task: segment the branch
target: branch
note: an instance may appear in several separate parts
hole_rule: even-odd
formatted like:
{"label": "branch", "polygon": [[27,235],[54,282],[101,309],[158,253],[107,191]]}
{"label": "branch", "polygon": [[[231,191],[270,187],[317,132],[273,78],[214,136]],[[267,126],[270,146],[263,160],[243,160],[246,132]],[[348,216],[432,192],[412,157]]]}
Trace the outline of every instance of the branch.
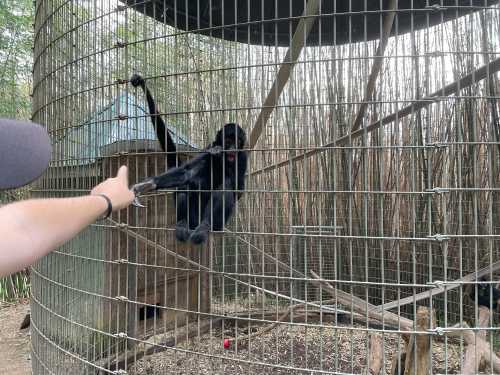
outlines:
{"label": "branch", "polygon": [[461,282],[468,281],[473,281],[494,272],[500,269],[500,261],[497,262],[482,268],[479,270],[468,274],[459,279],[454,281],[454,284],[445,286],[441,286],[398,300],[394,301],[378,306],[379,311],[393,309],[391,308],[400,307],[411,303],[415,303],[421,300],[435,296],[448,291],[452,290],[461,286]]}
{"label": "branch", "polygon": [[276,105],[295,65],[302,50],[312,27],[316,21],[319,8],[319,0],[309,0],[305,8],[302,16],[292,38],[289,48],[279,69],[278,74],[266,98],[256,122],[250,134],[249,145],[249,149],[253,148],[257,142],[261,134],[263,129]]}
{"label": "branch", "polygon": [[[164,338],[164,333],[152,337],[146,341],[139,341],[133,351],[126,352],[120,355],[116,359],[116,354],[101,361],[99,366],[107,369],[111,371],[115,371],[121,369],[127,369],[133,364],[144,357],[148,355],[159,353],[173,348],[180,343],[193,337],[199,337],[217,325],[222,323],[223,318],[216,318],[218,319],[211,320],[197,327],[192,328],[186,332],[179,332],[175,337]],[[112,362],[109,358],[113,358]]]}
{"label": "branch", "polygon": [[[488,342],[486,342],[484,331],[475,332],[469,328],[466,322],[454,326],[464,328],[466,329],[449,332],[447,336],[456,337],[462,337],[467,347],[466,349],[462,371],[463,374],[476,374],[479,368],[486,365],[490,366],[495,373],[500,373],[500,359],[491,348]],[[479,309],[479,313],[478,326],[481,327],[488,324],[490,311],[484,307]]]}
{"label": "branch", "polygon": [[367,319],[372,318],[383,323],[387,323],[399,327],[403,330],[407,331],[411,331],[413,327],[413,321],[390,312],[386,311],[379,311],[378,307],[358,297],[335,288],[328,282],[320,278],[315,272],[310,270],[312,277],[311,282],[318,287],[322,287],[339,302],[344,305],[351,307],[353,311],[365,316]]}
{"label": "branch", "polygon": [[389,12],[387,12],[384,18],[382,37],[376,52],[376,54],[367,85],[364,98],[361,104],[354,122],[351,132],[358,130],[360,126],[368,105],[368,101],[371,100],[375,86],[376,80],[380,71],[385,51],[392,27],[395,16],[395,11],[397,7],[397,0],[391,0],[388,8]]}

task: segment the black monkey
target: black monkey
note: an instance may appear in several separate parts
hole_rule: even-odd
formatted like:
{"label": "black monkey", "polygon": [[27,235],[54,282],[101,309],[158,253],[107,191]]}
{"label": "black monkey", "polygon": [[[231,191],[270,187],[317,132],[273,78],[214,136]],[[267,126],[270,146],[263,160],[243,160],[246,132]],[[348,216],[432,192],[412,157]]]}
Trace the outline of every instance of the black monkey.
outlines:
{"label": "black monkey", "polygon": [[472,302],[476,304],[475,295],[476,286],[477,286],[477,302],[478,306],[484,306],[488,308],[492,308],[493,310],[497,310],[498,305],[500,298],[500,290],[489,283],[486,282],[486,278],[482,277],[484,278],[478,279],[479,283],[477,285],[470,284],[467,293]]}
{"label": "black monkey", "polygon": [[233,213],[235,203],[241,196],[244,190],[244,180],[247,167],[247,153],[244,149],[246,141],[246,135],[244,131],[238,124],[228,123],[218,131],[214,141],[202,153],[176,168],[176,147],[157,109],[153,98],[142,77],[136,74],[131,77],[130,81],[134,87],[141,86],[146,96],[153,125],[163,150],[168,152],[167,157],[167,166],[169,170],[164,174],[150,178],[134,187],[134,191],[138,194],[153,190],[180,187],[181,189],[176,194],[177,222],[176,227],[176,238],[183,243],[189,239],[195,244],[201,244],[207,240],[209,230],[222,230],[225,224]]}

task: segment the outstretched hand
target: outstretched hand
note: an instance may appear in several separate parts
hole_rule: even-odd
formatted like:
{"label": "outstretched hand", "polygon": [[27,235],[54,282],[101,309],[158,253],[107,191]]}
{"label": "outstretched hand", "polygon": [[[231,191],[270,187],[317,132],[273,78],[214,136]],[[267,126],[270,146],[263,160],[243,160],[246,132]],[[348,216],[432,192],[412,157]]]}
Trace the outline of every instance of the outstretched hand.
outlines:
{"label": "outstretched hand", "polygon": [[110,199],[113,207],[113,211],[117,211],[130,205],[134,198],[134,193],[129,189],[128,176],[128,168],[125,166],[121,166],[115,178],[109,178],[92,189],[91,195],[104,194]]}

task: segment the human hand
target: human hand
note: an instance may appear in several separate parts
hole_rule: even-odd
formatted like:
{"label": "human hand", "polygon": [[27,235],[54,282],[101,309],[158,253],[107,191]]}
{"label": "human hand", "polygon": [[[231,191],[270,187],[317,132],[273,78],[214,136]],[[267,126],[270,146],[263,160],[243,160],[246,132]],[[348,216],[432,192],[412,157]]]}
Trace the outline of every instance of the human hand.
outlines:
{"label": "human hand", "polygon": [[134,193],[128,188],[128,170],[126,166],[121,166],[115,178],[109,178],[92,189],[91,194],[92,195],[104,194],[110,199],[113,207],[113,211],[116,211],[126,207],[131,204],[134,198]]}

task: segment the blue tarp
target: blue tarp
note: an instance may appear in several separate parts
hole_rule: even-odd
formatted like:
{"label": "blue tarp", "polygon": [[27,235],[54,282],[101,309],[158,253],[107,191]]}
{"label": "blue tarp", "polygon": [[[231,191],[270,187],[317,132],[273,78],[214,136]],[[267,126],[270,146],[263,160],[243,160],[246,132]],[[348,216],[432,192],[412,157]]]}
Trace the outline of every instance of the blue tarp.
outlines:
{"label": "blue tarp", "polygon": [[[54,143],[54,159],[62,161],[63,165],[80,165],[94,162],[97,158],[102,157],[101,151],[104,146],[112,144],[118,141],[147,140],[156,141],[157,139],[150,118],[143,102],[139,103],[136,97],[124,92],[99,111],[90,115],[90,118],[79,126],[67,130],[65,135]],[[171,133],[174,142],[196,148],[198,147],[191,143],[178,131],[173,127],[167,125]],[[119,116],[126,119],[119,120]]]}

